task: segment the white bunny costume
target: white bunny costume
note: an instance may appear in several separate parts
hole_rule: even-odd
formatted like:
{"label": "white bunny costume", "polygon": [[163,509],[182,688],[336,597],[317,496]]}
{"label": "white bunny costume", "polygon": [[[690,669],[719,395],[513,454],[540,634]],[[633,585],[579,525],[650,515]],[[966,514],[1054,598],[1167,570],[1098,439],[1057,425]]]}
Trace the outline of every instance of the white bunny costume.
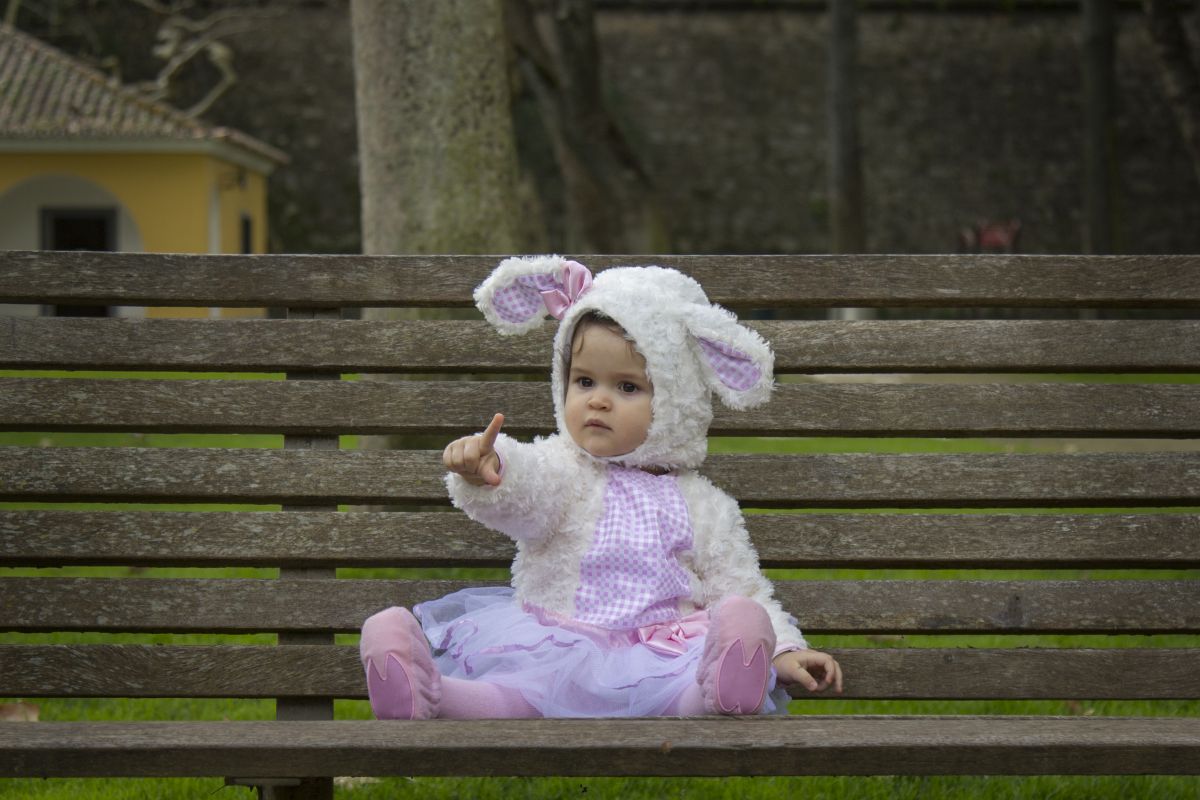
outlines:
{"label": "white bunny costume", "polygon": [[[540,325],[548,312],[561,320],[554,342],[552,389],[559,433],[525,444],[501,434],[494,445],[504,468],[499,486],[474,486],[452,472],[446,482],[453,503],[478,522],[512,537],[518,544],[511,589],[468,589],[413,609],[434,649],[434,661],[442,675],[483,680],[516,689],[544,716],[652,715],[670,713],[676,696],[693,684],[708,623],[708,610],[727,596],[742,595],[765,607],[777,642],[775,653],[807,647],[799,630],[773,597],[771,584],[762,574],[736,502],[695,471],[705,458],[713,392],[728,406],[741,410],[766,402],[772,389],[773,354],[759,335],[737,323],[735,315],[710,303],[697,282],[674,270],[651,267],[614,267],[593,278],[584,266],[552,255],[504,260],[475,293],[477,306],[502,335],[522,334]],[[609,458],[592,457],[567,434],[563,409],[575,323],[589,311],[599,311],[622,327],[644,360],[653,391],[647,439],[631,453]],[[786,713],[787,692],[777,689],[762,710]]]}

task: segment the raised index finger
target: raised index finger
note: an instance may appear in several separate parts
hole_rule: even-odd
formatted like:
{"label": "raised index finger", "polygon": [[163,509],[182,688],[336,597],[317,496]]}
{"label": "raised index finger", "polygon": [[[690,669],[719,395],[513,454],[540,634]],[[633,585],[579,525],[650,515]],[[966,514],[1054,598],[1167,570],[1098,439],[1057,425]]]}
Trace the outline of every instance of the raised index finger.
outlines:
{"label": "raised index finger", "polygon": [[493,418],[481,436],[482,436],[481,447],[481,454],[493,451],[495,442],[502,426],[504,421],[504,414],[496,413]]}

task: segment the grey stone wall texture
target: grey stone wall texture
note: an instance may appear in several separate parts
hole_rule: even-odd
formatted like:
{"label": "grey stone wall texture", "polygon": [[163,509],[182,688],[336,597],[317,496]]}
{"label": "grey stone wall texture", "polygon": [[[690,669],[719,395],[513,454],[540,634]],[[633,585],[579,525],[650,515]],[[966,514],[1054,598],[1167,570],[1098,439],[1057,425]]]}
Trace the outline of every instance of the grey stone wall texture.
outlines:
{"label": "grey stone wall texture", "polygon": [[[1021,219],[1021,251],[1063,253],[1081,251],[1083,109],[1080,20],[1072,13],[924,13],[878,12],[859,14],[860,117],[868,251],[893,253],[954,252],[959,228],[981,219]],[[599,17],[612,100],[666,197],[680,252],[821,252],[828,249],[826,186],[826,14],[794,11],[693,14],[647,14],[624,11]],[[1117,248],[1124,253],[1196,252],[1200,244],[1200,187],[1164,98],[1139,14],[1121,14],[1118,25],[1116,146],[1118,155]]]}

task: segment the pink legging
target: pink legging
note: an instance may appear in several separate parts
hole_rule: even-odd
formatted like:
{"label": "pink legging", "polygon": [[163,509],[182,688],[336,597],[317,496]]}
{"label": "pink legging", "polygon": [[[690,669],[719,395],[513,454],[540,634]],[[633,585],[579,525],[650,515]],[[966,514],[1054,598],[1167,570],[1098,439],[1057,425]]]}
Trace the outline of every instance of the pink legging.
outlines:
{"label": "pink legging", "polygon": [[441,677],[442,693],[438,717],[453,719],[514,718],[535,718],[541,716],[540,712],[526,701],[520,691],[487,682]]}
{"label": "pink legging", "polygon": [[[443,677],[441,681],[442,695],[439,712],[439,717],[451,719],[514,718],[536,718],[542,716],[538,710],[528,703],[519,691],[484,681],[474,681]],[[687,688],[662,714],[666,716],[694,716],[706,714],[700,684],[695,684]]]}

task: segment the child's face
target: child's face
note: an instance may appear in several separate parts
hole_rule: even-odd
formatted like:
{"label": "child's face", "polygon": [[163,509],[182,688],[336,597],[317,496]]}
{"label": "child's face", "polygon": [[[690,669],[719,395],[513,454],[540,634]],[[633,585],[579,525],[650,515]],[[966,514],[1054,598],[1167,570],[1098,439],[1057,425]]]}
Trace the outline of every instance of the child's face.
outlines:
{"label": "child's face", "polygon": [[568,433],[577,444],[593,456],[606,457],[623,455],[633,451],[646,439],[652,419],[651,404],[653,390],[645,371],[645,360],[622,335],[604,326],[591,324],[576,332],[572,345],[572,356],[565,401],[565,419]]}

